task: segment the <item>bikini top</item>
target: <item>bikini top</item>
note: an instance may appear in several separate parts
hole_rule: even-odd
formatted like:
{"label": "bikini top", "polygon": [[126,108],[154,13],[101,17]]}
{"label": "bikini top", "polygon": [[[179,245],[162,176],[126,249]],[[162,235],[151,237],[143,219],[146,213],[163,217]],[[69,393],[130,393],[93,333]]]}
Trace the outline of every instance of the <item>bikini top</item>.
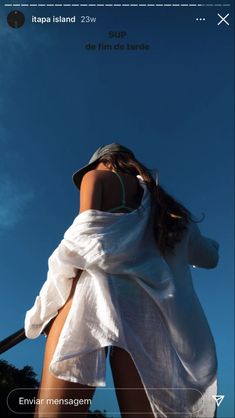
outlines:
{"label": "bikini top", "polygon": [[135,208],[131,208],[125,205],[126,202],[125,197],[125,190],[122,178],[120,176],[116,171],[112,171],[116,174],[120,181],[122,189],[122,204],[119,206],[113,208],[109,210],[108,211],[108,212],[112,212],[118,209],[125,208],[130,211],[133,211],[134,209]]}

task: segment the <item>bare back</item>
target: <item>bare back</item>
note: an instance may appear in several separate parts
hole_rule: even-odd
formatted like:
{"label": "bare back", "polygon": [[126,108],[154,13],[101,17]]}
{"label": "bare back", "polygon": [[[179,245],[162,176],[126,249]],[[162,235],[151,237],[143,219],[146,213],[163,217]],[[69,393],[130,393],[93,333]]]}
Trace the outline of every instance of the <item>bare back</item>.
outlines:
{"label": "bare back", "polygon": [[[119,207],[122,203],[123,195],[122,187],[119,179],[115,173],[110,170],[97,170],[98,174],[102,181],[102,199],[101,210],[105,211],[109,211],[113,208]],[[136,176],[125,173],[118,171],[118,174],[122,180],[125,192],[125,205],[133,210],[137,209],[140,205],[143,193],[143,189],[142,189]],[[129,210],[122,208],[114,212],[126,213]]]}

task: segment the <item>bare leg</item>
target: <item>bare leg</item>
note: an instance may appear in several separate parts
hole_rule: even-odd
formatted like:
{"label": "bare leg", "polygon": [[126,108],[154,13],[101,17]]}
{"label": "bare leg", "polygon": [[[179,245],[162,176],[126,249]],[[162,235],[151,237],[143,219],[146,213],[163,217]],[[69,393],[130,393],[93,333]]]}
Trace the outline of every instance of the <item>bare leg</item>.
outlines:
{"label": "bare leg", "polygon": [[122,418],[128,418],[132,417],[137,418],[154,418],[151,407],[137,370],[133,361],[129,353],[125,350],[118,347],[114,346],[110,355],[110,362],[114,383],[116,390],[116,394]]}
{"label": "bare leg", "polygon": [[[38,399],[40,399],[40,405],[37,405],[35,412],[35,418],[57,418],[59,417],[64,418],[72,418],[76,412],[78,418],[86,418],[91,402],[93,396],[96,388],[89,386],[71,382],[56,378],[56,377],[49,372],[49,365],[57,345],[58,340],[63,326],[71,306],[73,294],[77,283],[78,277],[74,279],[73,286],[69,297],[65,305],[60,310],[58,314],[49,326],[49,331],[46,343],[42,376],[40,384],[40,388],[38,394]],[[54,404],[47,405],[47,399],[75,399],[77,400],[70,405]],[[83,404],[75,405],[79,398]]]}

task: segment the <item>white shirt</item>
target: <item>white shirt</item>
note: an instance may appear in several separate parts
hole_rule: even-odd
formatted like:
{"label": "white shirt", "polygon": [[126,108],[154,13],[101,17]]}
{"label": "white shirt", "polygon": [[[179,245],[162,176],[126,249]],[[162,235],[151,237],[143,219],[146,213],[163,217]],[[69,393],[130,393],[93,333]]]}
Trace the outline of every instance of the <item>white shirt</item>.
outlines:
{"label": "white shirt", "polygon": [[216,394],[217,382],[217,359],[214,340],[204,313],[193,287],[190,264],[206,268],[216,267],[218,260],[218,243],[201,235],[199,227],[191,222],[181,241],[175,245],[175,255],[168,254],[164,259],[158,250],[153,233],[150,193],[142,177],[138,175],[139,182],[144,191],[140,208],[128,213],[113,213],[90,209],[79,214],[65,233],[64,237],[49,259],[48,276],[32,308],[25,315],[25,330],[27,338],[37,338],[67,300],[72,286],[71,278],[75,277],[77,269],[83,270],[77,284],[70,310],[63,327],[54,355],[50,364],[50,371],[59,378],[70,381],[93,386],[105,386],[106,357],[104,347],[114,345],[121,347],[130,353],[140,376],[155,417],[167,418],[167,412],[184,413],[183,417],[213,417],[216,404],[210,394]]}

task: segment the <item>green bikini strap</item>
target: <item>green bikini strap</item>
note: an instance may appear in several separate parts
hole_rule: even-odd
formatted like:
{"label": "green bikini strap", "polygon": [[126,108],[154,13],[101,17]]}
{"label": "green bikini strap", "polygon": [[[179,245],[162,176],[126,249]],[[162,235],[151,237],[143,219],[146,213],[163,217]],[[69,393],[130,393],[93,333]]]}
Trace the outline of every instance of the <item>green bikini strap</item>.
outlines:
{"label": "green bikini strap", "polygon": [[121,184],[122,190],[122,207],[123,205],[126,206],[125,203],[125,190],[122,178],[120,176],[116,171],[113,171],[117,176],[119,179]]}

